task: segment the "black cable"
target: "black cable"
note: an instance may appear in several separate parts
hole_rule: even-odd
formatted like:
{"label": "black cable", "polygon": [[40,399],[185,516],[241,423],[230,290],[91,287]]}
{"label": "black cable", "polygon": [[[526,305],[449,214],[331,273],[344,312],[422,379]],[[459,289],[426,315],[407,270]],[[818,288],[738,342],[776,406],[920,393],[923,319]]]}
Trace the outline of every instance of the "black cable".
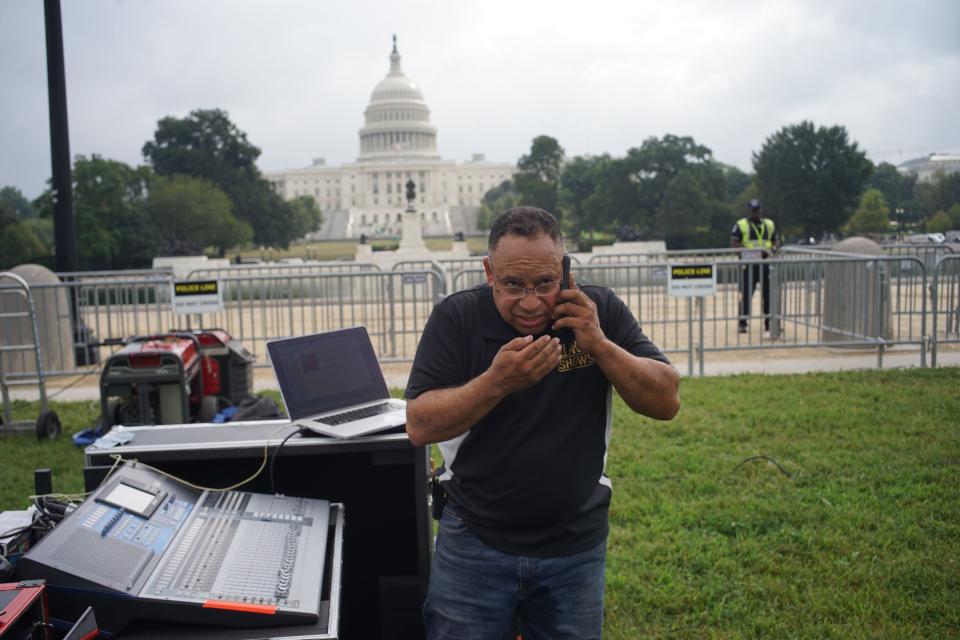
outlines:
{"label": "black cable", "polygon": [[33,639],[35,636],[35,632],[39,629],[43,629],[44,633],[42,637],[45,639],[52,638],[52,632],[55,631],[55,627],[51,624],[47,622],[38,622],[33,625],[25,639]]}
{"label": "black cable", "polygon": [[66,505],[63,504],[46,496],[40,496],[35,504],[42,514],[59,522],[64,517],[66,510]]}
{"label": "black cable", "polygon": [[93,374],[102,372],[102,367],[98,367],[97,369],[89,371],[85,373],[72,382],[60,388],[56,392],[47,395],[48,401],[74,386],[87,377]]}
{"label": "black cable", "polygon": [[49,529],[53,528],[68,515],[68,510],[73,504],[68,501],[62,501],[49,496],[35,496],[33,503],[38,512],[38,520],[44,521],[47,525]]}
{"label": "black cable", "polygon": [[[55,392],[45,395],[48,402],[51,400],[77,384],[89,376],[93,374],[102,372],[102,367],[98,367],[97,369],[89,371],[81,375],[72,382],[62,387],[58,388]],[[37,400],[26,401],[22,407],[27,408],[40,403],[39,397]],[[47,379],[49,376],[45,376]]]}
{"label": "black cable", "polygon": [[280,451],[289,439],[295,435],[307,433],[309,431],[301,427],[286,436],[274,452],[271,457],[269,468],[269,484],[271,493],[276,493],[274,475],[274,466]]}

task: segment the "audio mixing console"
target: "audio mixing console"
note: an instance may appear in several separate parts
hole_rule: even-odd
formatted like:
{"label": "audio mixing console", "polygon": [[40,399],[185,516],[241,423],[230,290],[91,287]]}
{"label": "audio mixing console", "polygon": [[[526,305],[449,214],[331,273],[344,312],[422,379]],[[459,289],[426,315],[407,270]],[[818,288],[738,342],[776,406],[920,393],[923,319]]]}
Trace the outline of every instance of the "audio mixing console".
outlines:
{"label": "audio mixing console", "polygon": [[133,618],[257,627],[312,623],[318,620],[332,506],[328,501],[235,491],[215,492],[190,488],[139,464],[127,462],[19,561],[19,577],[46,579],[54,618],[58,603],[77,602],[78,611],[93,603],[101,628],[115,633]]}

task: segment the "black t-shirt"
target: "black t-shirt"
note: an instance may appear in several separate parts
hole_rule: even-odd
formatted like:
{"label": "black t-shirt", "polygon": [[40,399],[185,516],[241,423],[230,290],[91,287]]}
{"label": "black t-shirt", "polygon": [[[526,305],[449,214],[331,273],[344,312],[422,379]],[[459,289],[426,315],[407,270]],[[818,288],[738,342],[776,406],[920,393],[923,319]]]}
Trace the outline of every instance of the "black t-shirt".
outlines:
{"label": "black t-shirt", "polygon": [[[531,387],[508,396],[464,434],[439,445],[446,462],[442,482],[458,513],[475,533],[491,545],[508,552],[534,556],[564,555],[590,548],[606,537],[610,482],[603,473],[610,432],[612,407],[612,387],[591,356],[580,351],[571,335],[565,338],[560,366]],[[503,320],[494,304],[492,289],[486,284],[449,296],[435,307],[422,334],[406,389],[406,398],[415,398],[428,390],[462,386],[488,369],[500,347],[521,334]],[[601,328],[607,338],[634,355],[669,362],[643,333],[626,305],[609,289],[587,285],[580,287],[597,305]]]}

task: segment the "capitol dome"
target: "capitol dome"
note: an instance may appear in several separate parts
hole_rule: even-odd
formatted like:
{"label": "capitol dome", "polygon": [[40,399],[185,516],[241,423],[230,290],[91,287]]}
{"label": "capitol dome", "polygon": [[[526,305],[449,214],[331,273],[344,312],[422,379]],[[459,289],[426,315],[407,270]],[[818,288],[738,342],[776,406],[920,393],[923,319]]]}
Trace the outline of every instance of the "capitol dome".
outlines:
{"label": "capitol dome", "polygon": [[402,72],[395,36],[390,61],[390,70],[386,77],[378,83],[371,94],[370,101],[365,111],[365,125],[360,130],[360,150],[359,161],[394,160],[408,158],[412,160],[439,159],[436,146],[436,128],[430,124],[430,113],[418,84]]}

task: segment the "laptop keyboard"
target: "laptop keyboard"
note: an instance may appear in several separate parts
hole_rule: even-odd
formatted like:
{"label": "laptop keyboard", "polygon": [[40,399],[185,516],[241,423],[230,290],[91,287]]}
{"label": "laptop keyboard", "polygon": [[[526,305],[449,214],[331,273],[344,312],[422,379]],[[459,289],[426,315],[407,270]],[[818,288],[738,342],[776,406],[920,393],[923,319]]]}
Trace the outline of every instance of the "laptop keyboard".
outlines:
{"label": "laptop keyboard", "polygon": [[383,403],[316,419],[320,422],[330,425],[338,425],[394,411],[397,409],[392,403]]}

